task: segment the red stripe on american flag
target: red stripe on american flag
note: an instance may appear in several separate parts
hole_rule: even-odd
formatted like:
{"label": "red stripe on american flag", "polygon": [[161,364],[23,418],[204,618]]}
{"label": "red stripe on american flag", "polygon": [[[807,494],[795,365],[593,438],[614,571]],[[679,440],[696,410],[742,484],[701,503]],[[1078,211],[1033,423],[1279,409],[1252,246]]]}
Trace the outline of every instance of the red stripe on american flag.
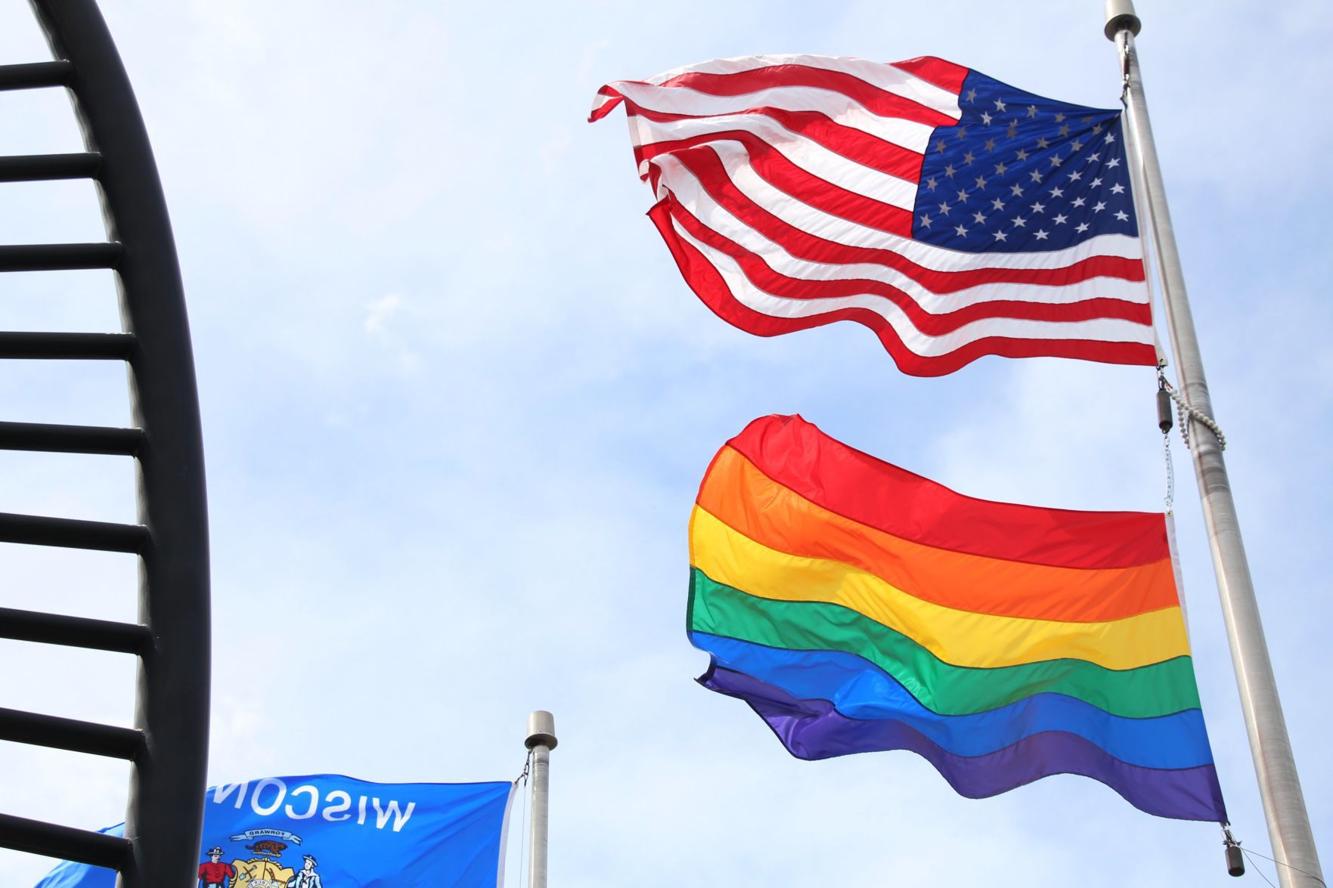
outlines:
{"label": "red stripe on american flag", "polygon": [[969,68],[935,57],[925,56],[893,63],[893,67],[911,74],[955,94],[961,93],[964,80],[970,72]]}

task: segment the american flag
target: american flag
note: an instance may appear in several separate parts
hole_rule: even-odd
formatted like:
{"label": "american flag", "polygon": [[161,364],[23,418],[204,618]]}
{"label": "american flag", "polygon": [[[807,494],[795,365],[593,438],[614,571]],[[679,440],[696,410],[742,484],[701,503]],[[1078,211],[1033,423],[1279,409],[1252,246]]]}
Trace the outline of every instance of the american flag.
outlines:
{"label": "american flag", "polygon": [[601,88],[589,120],[599,120],[624,103],[640,175],[653,187],[657,202],[649,212],[692,290],[719,316],[747,332],[768,336],[851,319],[872,328],[903,372],[923,376],[947,374],[986,354],[1014,357],[1053,356],[1148,366],[1157,360],[1120,112],[1066,104],[1027,93],[961,66],[930,56],[891,64],[812,55],[772,55],[710,61],[670,71],[644,81],[618,81]]}

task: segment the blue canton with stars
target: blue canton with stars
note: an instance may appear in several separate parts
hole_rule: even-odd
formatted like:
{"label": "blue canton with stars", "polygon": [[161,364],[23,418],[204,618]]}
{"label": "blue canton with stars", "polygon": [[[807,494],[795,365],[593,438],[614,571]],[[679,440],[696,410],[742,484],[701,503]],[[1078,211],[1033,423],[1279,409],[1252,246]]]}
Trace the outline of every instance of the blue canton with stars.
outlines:
{"label": "blue canton with stars", "polygon": [[1119,111],[1074,106],[1033,95],[973,71],[966,77],[959,98],[962,117],[956,125],[936,128],[925,157],[914,210],[913,238],[933,244],[968,252],[1025,252],[1064,249],[1101,234],[1138,235]]}

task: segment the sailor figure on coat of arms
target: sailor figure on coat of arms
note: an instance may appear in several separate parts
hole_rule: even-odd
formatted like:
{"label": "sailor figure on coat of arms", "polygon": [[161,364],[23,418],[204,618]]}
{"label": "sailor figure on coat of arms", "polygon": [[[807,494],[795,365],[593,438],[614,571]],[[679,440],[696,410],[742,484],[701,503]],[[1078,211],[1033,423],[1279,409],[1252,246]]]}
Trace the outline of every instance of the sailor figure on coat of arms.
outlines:
{"label": "sailor figure on coat of arms", "polygon": [[321,877],[316,870],[317,864],[316,858],[306,854],[303,858],[303,868],[298,872],[287,883],[287,888],[323,888]]}

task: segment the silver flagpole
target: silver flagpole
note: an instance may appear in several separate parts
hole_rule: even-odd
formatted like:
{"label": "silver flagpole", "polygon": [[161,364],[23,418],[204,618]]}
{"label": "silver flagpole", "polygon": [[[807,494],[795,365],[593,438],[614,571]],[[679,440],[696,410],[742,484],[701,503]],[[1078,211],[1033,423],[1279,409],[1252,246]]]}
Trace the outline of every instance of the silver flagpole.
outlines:
{"label": "silver flagpole", "polygon": [[529,888],[547,888],[548,826],[549,796],[549,767],[550,753],[557,745],[553,714],[547,711],[539,710],[531,713],[528,722],[528,735],[524,743],[531,752],[532,824],[530,853],[531,859],[531,872]]}
{"label": "silver flagpole", "polygon": [[[1220,445],[1215,435],[1191,418],[1186,418],[1217,582],[1242,705],[1280,883],[1285,888],[1314,888],[1325,885],[1292,753]],[[1141,170],[1161,275],[1181,394],[1201,415],[1212,418],[1212,409],[1154,144],[1134,42],[1141,26],[1131,0],[1107,0],[1105,34],[1119,47],[1125,79],[1130,162]]]}

